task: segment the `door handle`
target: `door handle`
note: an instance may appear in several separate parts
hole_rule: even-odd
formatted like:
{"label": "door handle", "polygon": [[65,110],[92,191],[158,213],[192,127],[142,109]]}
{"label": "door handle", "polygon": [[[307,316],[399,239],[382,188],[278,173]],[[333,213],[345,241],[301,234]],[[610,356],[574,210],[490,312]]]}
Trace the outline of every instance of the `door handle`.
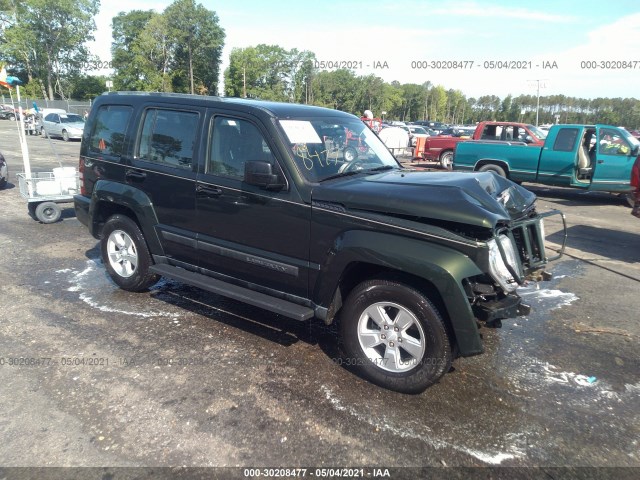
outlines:
{"label": "door handle", "polygon": [[125,178],[128,180],[135,181],[142,181],[146,178],[147,174],[145,172],[133,170],[127,170],[125,174]]}
{"label": "door handle", "polygon": [[196,195],[199,197],[212,198],[221,196],[223,192],[220,188],[216,187],[212,187],[203,185],[196,185]]}
{"label": "door handle", "polygon": [[597,160],[597,163],[600,164],[604,163],[604,160]]}

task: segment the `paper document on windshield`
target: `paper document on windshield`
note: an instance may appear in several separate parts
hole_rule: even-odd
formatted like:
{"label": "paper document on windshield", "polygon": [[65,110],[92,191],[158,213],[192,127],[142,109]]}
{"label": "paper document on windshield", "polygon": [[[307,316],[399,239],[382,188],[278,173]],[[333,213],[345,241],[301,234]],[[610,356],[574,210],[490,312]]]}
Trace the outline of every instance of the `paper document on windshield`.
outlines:
{"label": "paper document on windshield", "polygon": [[300,143],[323,143],[312,125],[310,121],[288,120],[280,120],[280,123],[291,143],[297,144]]}

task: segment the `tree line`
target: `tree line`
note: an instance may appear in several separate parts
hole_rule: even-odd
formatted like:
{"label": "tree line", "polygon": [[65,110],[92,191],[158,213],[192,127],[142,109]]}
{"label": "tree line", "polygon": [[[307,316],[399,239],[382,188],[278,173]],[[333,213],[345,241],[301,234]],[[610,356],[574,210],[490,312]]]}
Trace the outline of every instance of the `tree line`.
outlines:
{"label": "tree line", "polygon": [[[114,73],[110,77],[86,75],[89,66],[103,63],[87,50],[85,42],[92,39],[100,0],[0,0],[0,62],[10,67],[10,73],[23,79],[25,95],[44,99],[65,98],[89,99],[103,93],[106,79],[112,80],[116,90],[177,92],[216,96],[221,88],[219,83],[225,34],[217,14],[192,0],[176,0],[162,12],[139,10],[120,13],[112,19],[112,60],[108,63]],[[410,121],[426,119],[456,124],[469,124],[488,119],[535,123],[537,111],[539,123],[607,123],[635,128],[640,126],[640,101],[634,98],[604,98],[588,99],[559,95],[540,96],[539,101],[535,95],[467,97],[463,92],[426,81],[422,84],[387,82],[374,75],[358,75],[352,70],[324,70],[319,68],[313,52],[262,44],[254,46],[232,49],[224,76],[224,95],[310,104],[337,109],[360,115],[367,109],[387,119]]]}

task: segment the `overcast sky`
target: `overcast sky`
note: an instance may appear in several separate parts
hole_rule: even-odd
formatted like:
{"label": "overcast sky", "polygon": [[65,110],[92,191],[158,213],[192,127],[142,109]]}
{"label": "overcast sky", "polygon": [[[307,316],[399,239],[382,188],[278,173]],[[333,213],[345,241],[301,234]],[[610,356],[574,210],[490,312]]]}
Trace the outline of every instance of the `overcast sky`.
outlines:
{"label": "overcast sky", "polygon": [[[217,14],[226,34],[223,69],[227,66],[229,53],[233,47],[245,47],[265,43],[314,52],[319,60],[356,62],[358,75],[374,74],[389,82],[420,83],[427,81],[460,90],[467,96],[535,94],[539,84],[541,95],[561,94],[585,98],[608,97],[640,97],[640,3],[635,0],[611,0],[607,2],[588,0],[518,2],[492,0],[464,1],[398,0],[376,1],[327,0],[310,2],[299,0],[272,1],[242,0],[222,2],[206,0],[199,2]],[[111,20],[123,8],[103,1],[97,23],[96,41],[90,44],[90,51],[104,61],[110,60]],[[171,1],[133,0],[127,4],[133,9],[162,11]],[[528,68],[515,70],[491,68],[490,61]],[[434,68],[454,61],[465,64],[467,68]],[[602,68],[592,69],[582,62],[605,62]],[[389,68],[373,68],[386,63]],[[627,69],[622,62],[636,66]]]}

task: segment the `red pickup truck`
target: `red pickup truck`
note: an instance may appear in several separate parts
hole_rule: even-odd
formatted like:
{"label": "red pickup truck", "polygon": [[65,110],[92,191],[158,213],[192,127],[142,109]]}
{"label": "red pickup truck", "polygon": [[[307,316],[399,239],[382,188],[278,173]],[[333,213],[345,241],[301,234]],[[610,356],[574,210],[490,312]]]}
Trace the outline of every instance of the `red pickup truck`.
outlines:
{"label": "red pickup truck", "polygon": [[512,122],[492,122],[486,121],[479,123],[471,137],[448,135],[440,135],[433,137],[429,137],[426,141],[422,155],[423,159],[429,161],[439,161],[441,166],[448,170],[452,170],[453,157],[454,151],[458,142],[468,140],[487,140],[510,141],[520,141],[529,145],[542,146],[546,137],[547,132],[543,131],[532,125]]}

